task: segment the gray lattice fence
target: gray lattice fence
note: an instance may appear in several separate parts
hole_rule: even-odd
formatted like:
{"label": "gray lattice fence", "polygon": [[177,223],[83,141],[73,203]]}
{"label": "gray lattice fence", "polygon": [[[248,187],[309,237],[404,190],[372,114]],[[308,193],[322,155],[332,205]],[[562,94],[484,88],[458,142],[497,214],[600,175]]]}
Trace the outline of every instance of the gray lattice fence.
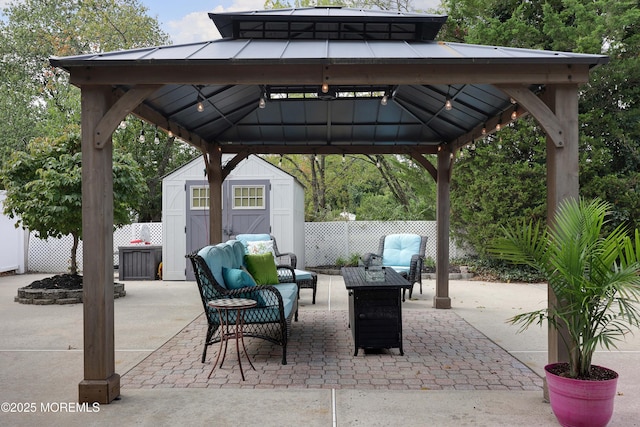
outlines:
{"label": "gray lattice fence", "polygon": [[[426,257],[436,258],[436,221],[341,221],[339,222],[319,222],[305,223],[305,260],[308,267],[334,264],[337,258],[346,259],[353,254],[361,255],[370,252],[377,252],[380,237],[387,234],[400,233],[414,233],[428,237],[426,251]],[[454,244],[453,239],[450,244],[450,258],[459,258],[464,256],[465,252]]]}
{"label": "gray lattice fence", "polygon": [[[36,238],[34,233],[31,233],[29,237],[28,264],[27,269],[32,272],[55,273],[63,273],[69,271],[71,250],[73,243],[71,236],[65,236],[60,239],[55,239],[51,238],[46,240]],[[140,238],[140,230],[144,224],[147,224],[151,233],[151,243],[154,245],[162,245],[162,223],[136,223],[115,230],[113,237],[113,259],[114,265],[118,265],[118,246],[131,246],[131,241]],[[82,253],[83,245],[81,240],[78,249],[78,269],[82,271],[83,267]]]}

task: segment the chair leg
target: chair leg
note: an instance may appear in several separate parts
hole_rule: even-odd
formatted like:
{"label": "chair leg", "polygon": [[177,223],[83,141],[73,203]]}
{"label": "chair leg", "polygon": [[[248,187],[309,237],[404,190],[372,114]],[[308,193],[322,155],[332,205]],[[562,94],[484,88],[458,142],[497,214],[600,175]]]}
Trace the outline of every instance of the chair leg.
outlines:
{"label": "chair leg", "polygon": [[209,346],[212,344],[212,337],[217,329],[218,328],[217,324],[216,326],[212,325],[208,325],[208,327],[205,342],[201,360],[201,363],[205,363],[207,351]]}

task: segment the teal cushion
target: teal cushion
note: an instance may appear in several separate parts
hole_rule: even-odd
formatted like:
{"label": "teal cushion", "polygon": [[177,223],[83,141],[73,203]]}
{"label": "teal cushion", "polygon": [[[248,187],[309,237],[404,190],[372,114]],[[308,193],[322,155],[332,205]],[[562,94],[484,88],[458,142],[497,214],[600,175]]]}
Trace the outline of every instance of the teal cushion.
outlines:
{"label": "teal cushion", "polygon": [[223,267],[222,272],[227,289],[237,289],[252,286],[256,286],[256,283],[252,276],[249,273],[242,269],[229,268]]}
{"label": "teal cushion", "polygon": [[311,280],[312,278],[312,276],[311,272],[302,270],[295,269],[294,272],[295,272],[296,280]]}
{"label": "teal cushion", "polygon": [[257,284],[262,285],[270,285],[278,283],[278,277],[276,265],[272,254],[268,253],[267,254],[255,255],[245,255],[245,263],[249,272]]}
{"label": "teal cushion", "polygon": [[414,234],[392,234],[385,237],[383,252],[383,266],[406,267],[410,266],[412,256],[420,253],[421,236]]}

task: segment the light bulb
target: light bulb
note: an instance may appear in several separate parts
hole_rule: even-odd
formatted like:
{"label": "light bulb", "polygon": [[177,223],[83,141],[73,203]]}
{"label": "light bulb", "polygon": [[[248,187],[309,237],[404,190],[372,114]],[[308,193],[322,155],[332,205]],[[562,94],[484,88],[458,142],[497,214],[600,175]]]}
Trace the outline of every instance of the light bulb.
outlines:
{"label": "light bulb", "polygon": [[487,132],[486,127],[487,126],[483,126],[482,130],[481,131],[482,135],[486,135]]}
{"label": "light bulb", "polygon": [[322,90],[322,93],[328,93],[329,89],[329,86],[327,81],[323,82],[321,90]]}
{"label": "light bulb", "polygon": [[382,97],[381,101],[381,105],[386,106],[388,102],[388,97],[386,94]]}
{"label": "light bulb", "polygon": [[517,116],[517,112],[515,109],[511,114],[511,119],[513,120],[517,119],[518,115]]}
{"label": "light bulb", "polygon": [[496,126],[496,131],[500,131],[501,129],[501,125],[499,122]]}
{"label": "light bulb", "polygon": [[260,109],[264,109],[266,105],[266,102],[264,97],[261,97],[259,101],[259,107]]}
{"label": "light bulb", "polygon": [[204,106],[202,102],[203,101],[198,101],[197,106],[197,111],[199,112],[203,112],[204,110]]}
{"label": "light bulb", "polygon": [[450,98],[447,98],[445,104],[445,109],[448,111],[452,109],[453,108],[452,103]]}

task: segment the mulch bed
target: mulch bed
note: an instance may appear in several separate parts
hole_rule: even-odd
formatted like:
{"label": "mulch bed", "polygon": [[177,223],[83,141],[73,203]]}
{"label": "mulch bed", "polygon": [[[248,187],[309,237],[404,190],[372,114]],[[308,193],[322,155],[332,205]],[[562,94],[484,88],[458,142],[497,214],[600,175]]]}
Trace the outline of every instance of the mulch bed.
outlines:
{"label": "mulch bed", "polygon": [[[46,305],[52,305],[75,304],[82,303],[83,297],[83,276],[76,274],[61,274],[35,281],[28,285],[19,289],[14,301],[23,304]],[[126,294],[123,283],[114,283],[114,298],[124,297]]]}
{"label": "mulch bed", "polygon": [[62,274],[54,276],[35,281],[24,288],[29,289],[58,289],[73,290],[82,289],[83,285],[83,276],[76,274]]}

